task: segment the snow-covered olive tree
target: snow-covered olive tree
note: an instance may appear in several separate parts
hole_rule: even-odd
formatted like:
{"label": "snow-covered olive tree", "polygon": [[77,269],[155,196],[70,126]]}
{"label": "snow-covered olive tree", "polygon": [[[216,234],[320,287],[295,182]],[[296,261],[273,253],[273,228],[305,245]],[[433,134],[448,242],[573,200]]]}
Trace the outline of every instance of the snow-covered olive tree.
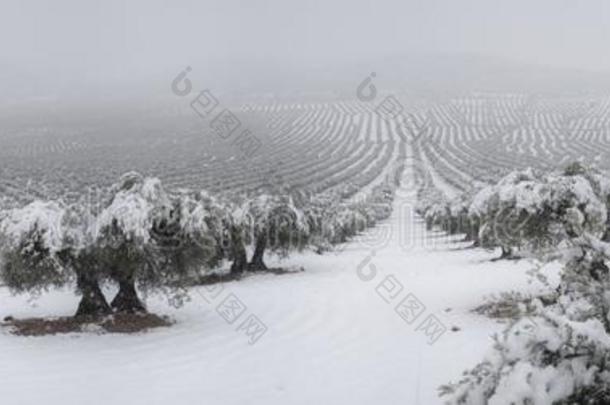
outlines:
{"label": "snow-covered olive tree", "polygon": [[465,234],[465,240],[475,242],[475,247],[478,243],[478,231],[479,231],[477,218],[469,215],[469,208],[472,201],[473,195],[467,192],[465,192],[451,200],[448,204],[449,217],[445,226],[448,233],[453,234]]}
{"label": "snow-covered olive tree", "polygon": [[320,193],[309,196],[304,206],[303,210],[310,232],[310,244],[320,253],[330,250],[332,244],[331,237],[325,233],[330,216],[331,210],[338,202],[334,195],[330,193]]}
{"label": "snow-covered olive tree", "polygon": [[146,178],[137,173],[126,173],[112,189],[111,200],[98,216],[96,238],[102,252],[102,261],[108,269],[111,278],[119,284],[119,292],[110,304],[118,312],[138,312],[146,310],[136,291],[136,282],[143,288],[164,288],[178,285],[191,272],[201,266],[209,265],[215,256],[215,249],[213,238],[209,237],[206,219],[208,214],[201,201],[188,195],[170,196],[163,188],[160,180],[153,178]]}
{"label": "snow-covered olive tree", "polygon": [[244,209],[244,200],[239,196],[219,196],[215,197],[205,192],[201,192],[204,204],[209,213],[208,226],[211,234],[215,240],[218,248],[218,255],[219,259],[226,259],[231,261],[230,273],[234,275],[240,274],[247,270],[248,266],[248,261],[246,249],[246,244],[249,239],[248,228],[251,221]]}
{"label": "snow-covered olive tree", "polygon": [[99,286],[100,279],[104,276],[103,269],[99,264],[99,251],[93,241],[91,230],[92,217],[87,207],[77,204],[67,206],[59,202],[47,202],[35,201],[22,208],[11,209],[4,214],[0,226],[0,232],[3,248],[1,270],[0,274],[4,282],[13,290],[17,292],[27,291],[36,293],[46,288],[62,286],[75,278],[78,290],[82,296],[76,315],[85,315],[89,316],[104,315],[110,313],[110,308]]}
{"label": "snow-covered olive tree", "polygon": [[343,203],[337,205],[330,210],[324,224],[324,233],[332,244],[343,243],[347,241],[352,237],[365,230],[369,222],[365,213],[356,206]]}
{"label": "snow-covered olive tree", "polygon": [[472,215],[469,210],[475,194],[474,190],[468,190],[447,201],[444,196],[437,193],[434,194],[435,198],[430,198],[430,196],[422,195],[423,201],[419,201],[415,211],[424,218],[427,231],[437,227],[451,235],[458,234],[464,234],[464,241],[473,241],[473,246],[479,246],[479,238],[478,240],[480,220],[477,215]]}
{"label": "snow-covered olive tree", "polygon": [[281,196],[264,194],[246,201],[243,207],[243,213],[249,217],[251,238],[254,243],[254,250],[248,266],[250,270],[262,270],[267,269],[264,259],[265,251],[271,251],[285,256],[291,249],[302,249],[307,245],[310,233],[309,225],[306,217],[301,209],[296,207],[290,196]]}
{"label": "snow-covered olive tree", "polygon": [[92,315],[105,315],[110,313],[111,309],[100,287],[100,282],[106,279],[108,275],[100,259],[101,252],[95,240],[95,213],[91,211],[93,207],[86,203],[74,203],[69,206],[64,217],[64,244],[62,250],[57,253],[62,264],[71,269],[76,275],[77,287],[83,296],[77,314]]}
{"label": "snow-covered olive tree", "polygon": [[153,270],[149,273],[144,273],[139,276],[140,284],[151,287],[178,286],[190,277],[196,275],[203,268],[213,267],[218,264],[221,258],[218,253],[217,244],[209,227],[210,214],[205,208],[200,194],[196,193],[183,194],[171,196],[171,208],[155,210],[151,233],[152,245],[151,254],[156,265],[143,268]]}
{"label": "snow-covered olive tree", "polygon": [[98,216],[96,227],[96,239],[103,253],[101,257],[103,263],[107,268],[111,278],[119,284],[119,290],[111,304],[114,309],[120,312],[134,312],[145,311],[145,306],[137,295],[135,283],[138,274],[154,272],[155,261],[151,254],[151,233],[155,217],[161,210],[171,210],[171,203],[161,186],[159,179],[147,179],[135,172],[131,172],[122,176],[117,184],[113,185],[111,189],[111,199]]}
{"label": "snow-covered olive tree", "polygon": [[601,191],[600,185],[595,178],[568,171],[556,172],[544,175],[528,170],[511,172],[495,185],[485,187],[476,194],[469,209],[470,216],[481,220],[479,238],[483,247],[502,247],[503,256],[509,256],[515,248],[531,251],[535,251],[544,248],[551,248],[566,238],[576,237],[586,231],[596,235],[605,232],[607,217],[607,209]]}
{"label": "snow-covered olive tree", "polygon": [[424,214],[424,219],[426,224],[426,228],[430,230],[435,227],[443,227],[447,220],[450,214],[449,208],[447,204],[443,202],[435,202],[430,205],[425,209]]}
{"label": "snow-covered olive tree", "polygon": [[0,233],[2,241],[2,278],[6,285],[17,292],[30,291],[35,291],[53,286],[62,286],[69,278],[69,274],[59,261],[57,256],[64,246],[63,224],[65,213],[65,207],[57,202],[46,202],[36,201],[24,207],[6,211],[0,224]]}
{"label": "snow-covered olive tree", "polygon": [[306,215],[311,226],[312,243],[321,251],[327,250],[333,245],[347,242],[352,237],[366,229],[371,220],[374,218],[372,213],[367,213],[362,205],[356,205],[344,203],[337,201],[327,205],[318,206],[314,209],[309,208]]}
{"label": "snow-covered olive tree", "polygon": [[541,189],[542,185],[539,181],[540,175],[532,170],[515,171],[502,178],[497,184],[484,187],[475,195],[469,209],[469,216],[480,223],[478,239],[481,246],[489,248],[500,247],[502,251],[502,257],[509,257],[515,247],[520,247],[523,241],[527,226],[532,226],[536,213],[540,206]]}
{"label": "snow-covered olive tree", "polygon": [[587,179],[593,190],[599,197],[602,203],[604,203],[606,207],[606,227],[602,239],[607,242],[610,242],[610,173],[603,172],[593,167],[589,167],[580,162],[575,162],[566,167],[563,173],[566,176],[581,176]]}

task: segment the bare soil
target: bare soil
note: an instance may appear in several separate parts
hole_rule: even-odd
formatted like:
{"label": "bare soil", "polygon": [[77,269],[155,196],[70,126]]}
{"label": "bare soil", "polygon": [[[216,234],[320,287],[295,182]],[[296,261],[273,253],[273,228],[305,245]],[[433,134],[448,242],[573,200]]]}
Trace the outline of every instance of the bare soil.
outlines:
{"label": "bare soil", "polygon": [[10,333],[20,336],[41,336],[72,333],[95,333],[99,334],[110,333],[132,334],[146,331],[154,328],[171,326],[174,323],[167,317],[154,314],[113,314],[113,315],[102,317],[95,317],[83,316],[75,317],[41,318],[15,319],[11,317],[4,318],[4,322],[0,323],[1,327],[8,329]]}

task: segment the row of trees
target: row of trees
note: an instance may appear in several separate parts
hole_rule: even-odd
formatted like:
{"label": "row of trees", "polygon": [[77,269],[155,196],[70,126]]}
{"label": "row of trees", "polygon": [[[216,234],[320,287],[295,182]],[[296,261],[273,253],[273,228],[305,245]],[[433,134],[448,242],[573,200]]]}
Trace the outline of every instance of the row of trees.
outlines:
{"label": "row of trees", "polygon": [[[285,256],[292,251],[312,247],[319,252],[329,249],[335,244],[343,242],[389,214],[394,188],[386,184],[376,187],[366,203],[350,204],[343,202],[337,194],[259,195],[254,197],[219,195],[191,191],[167,192],[157,178],[146,178],[134,172],[125,175],[105,193],[107,197],[98,204],[76,202],[69,204],[58,201],[35,201],[23,207],[0,211],[0,245],[2,253],[0,276],[4,283],[15,292],[37,292],[52,287],[59,287],[75,281],[81,297],[76,316],[97,316],[117,312],[141,312],[146,310],[137,292],[136,286],[145,291],[158,290],[174,296],[203,271],[230,261],[230,272],[238,276],[244,272],[266,270],[265,253],[272,252]],[[118,292],[109,305],[100,287],[106,282],[118,284]]]}
{"label": "row of trees", "polygon": [[475,246],[501,249],[503,258],[513,257],[517,252],[527,254],[533,251],[539,252],[546,248],[551,250],[565,240],[586,231],[606,241],[610,241],[610,180],[604,173],[575,162],[561,171],[546,173],[528,169],[511,172],[494,184],[471,190],[450,201],[444,201],[436,195],[435,202],[428,203],[429,199],[421,200],[417,210],[425,219],[428,229],[438,227],[451,234],[464,234],[467,241],[472,241]]}
{"label": "row of trees", "polygon": [[[610,363],[610,245],[609,241],[610,177],[599,171],[576,162],[560,172],[540,173],[530,170],[516,171],[504,177],[496,184],[484,187],[461,200],[467,204],[452,202],[442,210],[431,206],[423,211],[432,225],[437,224],[456,232],[473,229],[469,237],[482,246],[502,247],[504,257],[517,250],[524,255],[531,255],[544,261],[559,260],[564,264],[554,302],[535,300],[530,313],[514,321],[496,340],[494,347],[476,367],[465,372],[460,382],[441,387],[441,393],[448,396],[450,404],[504,404],[508,403],[557,404],[610,404],[610,375],[607,371]],[[467,207],[457,210],[451,209],[458,206]]]}

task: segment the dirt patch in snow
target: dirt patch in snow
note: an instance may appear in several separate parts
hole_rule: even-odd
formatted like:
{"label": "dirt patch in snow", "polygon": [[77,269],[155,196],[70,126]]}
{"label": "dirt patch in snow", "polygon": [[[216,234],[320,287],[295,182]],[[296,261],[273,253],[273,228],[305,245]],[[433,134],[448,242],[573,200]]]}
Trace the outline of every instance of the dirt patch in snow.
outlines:
{"label": "dirt patch in snow", "polygon": [[120,333],[127,334],[143,332],[154,328],[171,326],[173,323],[169,317],[152,314],[115,314],[110,316],[100,317],[71,317],[15,319],[11,317],[5,318],[3,323],[0,323],[2,327],[8,329],[12,334],[20,336],[41,336],[72,333],[94,333],[98,334],[111,333]]}

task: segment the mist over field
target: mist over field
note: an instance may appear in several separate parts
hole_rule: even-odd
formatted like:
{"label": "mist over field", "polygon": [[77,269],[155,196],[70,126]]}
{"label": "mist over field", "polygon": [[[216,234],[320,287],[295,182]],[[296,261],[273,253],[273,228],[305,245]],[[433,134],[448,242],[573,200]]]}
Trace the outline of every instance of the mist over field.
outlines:
{"label": "mist over field", "polygon": [[426,0],[288,0],[108,0],[4,0],[0,6],[0,405],[120,404],[304,404],[609,405],[610,401],[610,3],[603,0]]}
{"label": "mist over field", "polygon": [[101,97],[121,98],[130,95],[166,95],[168,80],[187,65],[191,65],[197,78],[220,92],[294,92],[310,90],[345,92],[370,71],[377,71],[387,86],[397,83],[421,84],[425,82],[452,87],[467,83],[469,88],[476,87],[481,76],[491,85],[531,83],[542,78],[549,82],[548,71],[554,70],[555,86],[568,77],[590,84],[607,85],[610,60],[607,45],[610,34],[610,6],[602,0],[578,2],[565,0],[511,1],[490,2],[485,0],[447,1],[313,1],[301,2],[272,0],[248,2],[238,1],[181,1],[176,4],[164,1],[62,1],[61,2],[29,1],[5,1],[0,18],[0,34],[3,100],[76,97],[90,99]]}

